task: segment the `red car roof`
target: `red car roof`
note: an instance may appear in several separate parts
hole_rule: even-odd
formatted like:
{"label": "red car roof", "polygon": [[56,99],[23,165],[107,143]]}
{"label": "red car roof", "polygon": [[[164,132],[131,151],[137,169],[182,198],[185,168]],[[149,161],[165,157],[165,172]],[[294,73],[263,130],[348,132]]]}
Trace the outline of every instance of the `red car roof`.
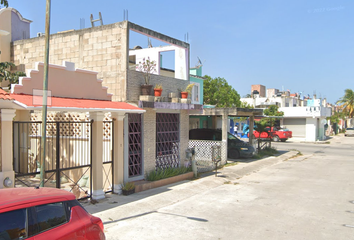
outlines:
{"label": "red car roof", "polygon": [[38,205],[56,202],[71,200],[75,200],[75,195],[67,191],[55,188],[44,188],[46,187],[35,189],[37,188],[28,187],[26,188],[20,188],[0,189],[0,212],[4,212],[16,209],[28,207]]}

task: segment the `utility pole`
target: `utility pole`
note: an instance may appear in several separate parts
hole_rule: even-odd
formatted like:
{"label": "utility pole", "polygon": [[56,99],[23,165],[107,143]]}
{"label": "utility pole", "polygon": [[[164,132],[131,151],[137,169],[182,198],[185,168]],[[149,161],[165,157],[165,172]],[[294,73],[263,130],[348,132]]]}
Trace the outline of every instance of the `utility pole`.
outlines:
{"label": "utility pole", "polygon": [[[46,147],[46,140],[47,106],[47,102],[48,80],[48,75],[49,53],[49,47],[50,25],[50,10],[51,0],[47,0],[46,3],[46,15],[45,36],[45,51],[44,68],[43,89],[43,94],[42,115],[42,130],[41,143],[42,149],[41,154],[40,175],[40,187],[44,187],[45,169]],[[56,180],[59,181],[59,179]]]}

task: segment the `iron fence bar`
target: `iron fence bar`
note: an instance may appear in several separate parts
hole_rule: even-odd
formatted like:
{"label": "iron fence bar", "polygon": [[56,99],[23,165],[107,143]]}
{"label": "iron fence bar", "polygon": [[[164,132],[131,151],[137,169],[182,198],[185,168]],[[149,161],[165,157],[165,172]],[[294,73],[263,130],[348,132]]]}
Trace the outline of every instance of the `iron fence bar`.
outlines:
{"label": "iron fence bar", "polygon": [[114,185],[113,187],[114,181],[114,124],[115,126],[114,121],[111,121],[111,130],[112,128],[111,133],[112,133],[111,136],[111,150],[112,148],[111,153],[112,151],[111,155],[111,159],[112,165],[111,164],[112,170],[111,169],[112,174],[112,181],[111,186],[112,184],[111,189],[113,194],[114,192]]}
{"label": "iron fence bar", "polygon": [[[63,168],[60,170],[65,171],[71,170],[75,169],[84,168],[86,167],[89,168],[92,166],[90,165],[82,165],[80,166],[67,168]],[[20,173],[15,175],[20,177],[22,176],[26,176],[35,175],[41,173],[38,171],[30,173]],[[49,173],[56,172],[56,170],[47,170],[46,173]]]}
{"label": "iron fence bar", "polygon": [[15,177],[15,180],[19,181],[28,187],[30,187],[30,185],[29,185],[25,182],[18,178],[20,176],[16,176],[18,177]]}
{"label": "iron fence bar", "polygon": [[92,144],[93,146],[92,139],[92,129],[93,131],[92,126],[94,121],[92,118],[90,125],[90,134],[89,132],[90,136],[89,138],[90,140],[90,194],[92,197],[92,182],[93,184],[92,175]]}
{"label": "iron fence bar", "polygon": [[58,121],[56,124],[56,150],[57,148],[56,155],[56,187],[59,188],[61,187],[60,174],[60,151],[59,153],[60,145],[59,141],[60,137],[60,124]]}

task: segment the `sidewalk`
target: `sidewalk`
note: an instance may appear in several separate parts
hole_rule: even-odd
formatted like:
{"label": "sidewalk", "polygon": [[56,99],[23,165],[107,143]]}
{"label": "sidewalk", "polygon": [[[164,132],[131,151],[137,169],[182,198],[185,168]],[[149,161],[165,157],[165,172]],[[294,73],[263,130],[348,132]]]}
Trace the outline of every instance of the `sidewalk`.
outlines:
{"label": "sidewalk", "polygon": [[185,181],[137,193],[127,196],[112,194],[106,194],[106,199],[101,200],[95,204],[88,202],[82,204],[88,212],[102,219],[106,229],[113,225],[113,223],[140,216],[152,213],[163,207],[168,206],[198,194],[228,183],[236,183],[239,178],[248,175],[261,169],[281,162],[295,156],[298,151],[291,151],[280,155],[259,160],[251,160],[239,163],[233,166],[228,166],[218,170],[217,178],[214,172],[202,175],[199,179],[189,181]]}

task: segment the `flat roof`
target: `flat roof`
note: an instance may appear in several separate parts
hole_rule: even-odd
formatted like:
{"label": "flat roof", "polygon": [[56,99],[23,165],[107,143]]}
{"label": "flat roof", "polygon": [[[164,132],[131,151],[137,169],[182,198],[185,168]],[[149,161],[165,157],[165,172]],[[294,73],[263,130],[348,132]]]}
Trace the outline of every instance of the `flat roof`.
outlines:
{"label": "flat roof", "polygon": [[[131,104],[124,102],[117,102],[105,100],[83,99],[68,98],[52,97],[48,97],[47,104],[48,104],[47,108],[52,111],[82,111],[91,112],[95,111],[112,112],[137,113],[143,113],[147,111]],[[10,94],[11,97],[17,101],[14,102],[28,110],[38,110],[42,108],[42,97],[38,96],[19,94]]]}

